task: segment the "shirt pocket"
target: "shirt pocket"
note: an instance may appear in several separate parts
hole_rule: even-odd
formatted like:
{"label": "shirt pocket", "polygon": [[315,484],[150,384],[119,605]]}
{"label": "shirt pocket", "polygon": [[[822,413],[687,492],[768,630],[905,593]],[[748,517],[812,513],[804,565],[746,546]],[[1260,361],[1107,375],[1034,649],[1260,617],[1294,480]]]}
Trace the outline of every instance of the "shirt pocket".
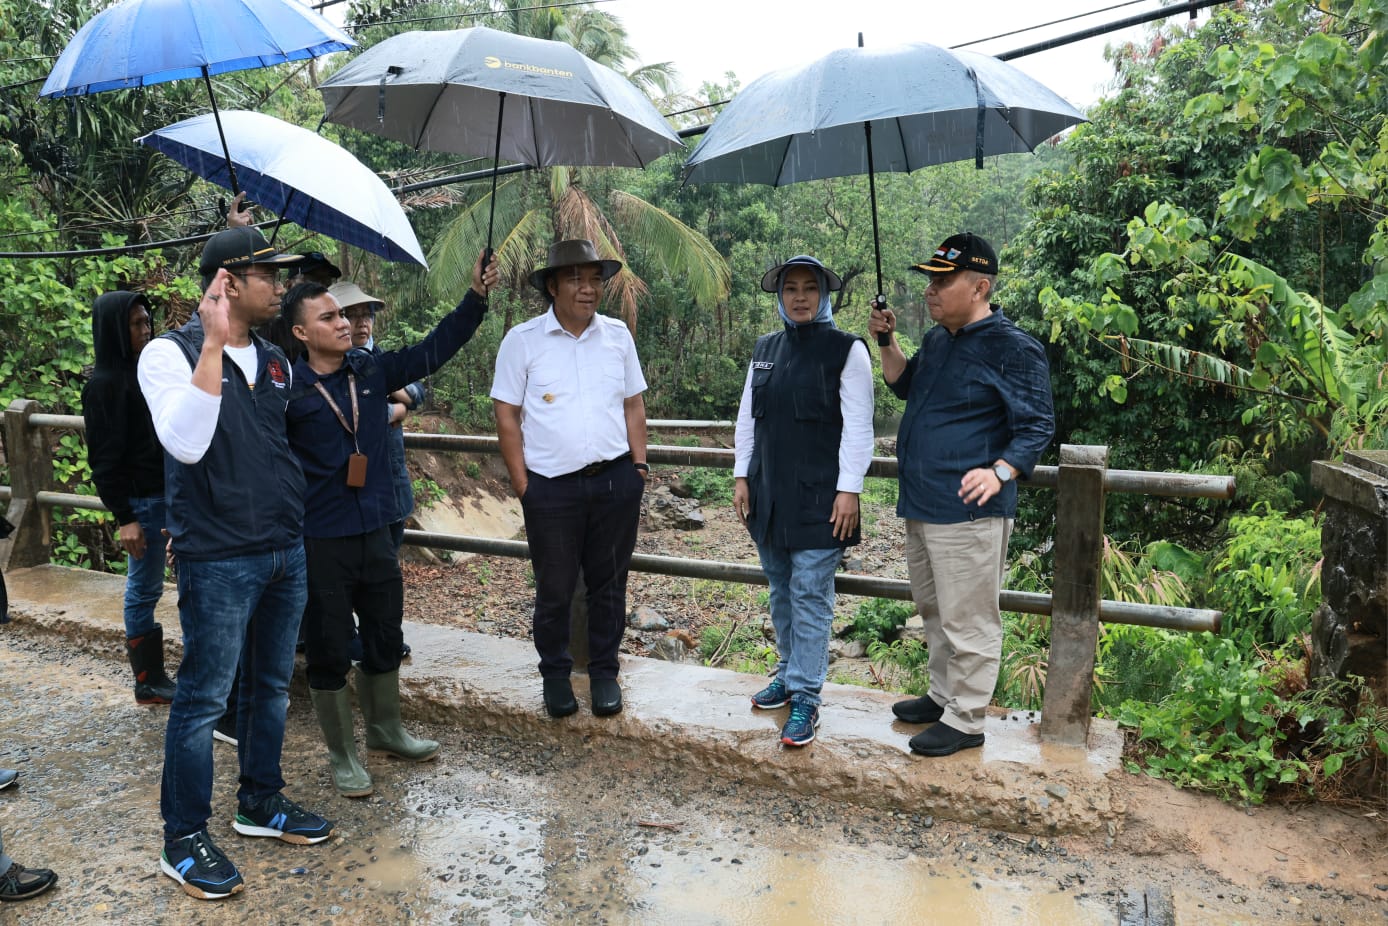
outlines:
{"label": "shirt pocket", "polygon": [[625,400],[625,366],[621,358],[605,358],[601,364],[599,382],[603,395],[620,403]]}
{"label": "shirt pocket", "polygon": [[556,369],[541,365],[529,372],[526,381],[526,394],[527,404],[536,404],[551,405],[560,398],[562,373]]}
{"label": "shirt pocket", "polygon": [[766,416],[769,391],[771,387],[772,369],[756,369],[752,371],[751,388],[751,413],[753,418],[762,418]]}

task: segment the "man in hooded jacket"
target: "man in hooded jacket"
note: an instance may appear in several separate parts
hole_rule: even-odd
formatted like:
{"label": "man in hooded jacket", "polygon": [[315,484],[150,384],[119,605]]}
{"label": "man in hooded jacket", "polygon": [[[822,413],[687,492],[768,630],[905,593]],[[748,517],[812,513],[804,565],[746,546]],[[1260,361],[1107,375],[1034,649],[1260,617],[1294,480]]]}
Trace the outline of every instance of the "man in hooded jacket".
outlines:
{"label": "man in hooded jacket", "polygon": [[172,702],[176,685],[165,672],[162,626],[154,621],[154,610],[162,595],[164,583],[163,529],[165,525],[164,455],[137,380],[137,359],[152,335],[150,304],[145,295],[117,290],[100,296],[94,301],[92,324],[96,366],[82,394],[89,464],[100,499],[117,519],[119,541],[127,556],[127,579],[124,600],[124,619],[128,655],[135,679],[134,696],[138,704],[167,704]]}

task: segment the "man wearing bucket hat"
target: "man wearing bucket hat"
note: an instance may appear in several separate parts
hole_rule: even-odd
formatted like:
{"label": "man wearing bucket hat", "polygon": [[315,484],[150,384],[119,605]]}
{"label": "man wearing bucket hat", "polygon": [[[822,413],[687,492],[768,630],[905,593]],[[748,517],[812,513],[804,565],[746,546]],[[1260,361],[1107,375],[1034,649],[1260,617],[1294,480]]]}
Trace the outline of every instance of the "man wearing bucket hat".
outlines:
{"label": "man wearing bucket hat", "polygon": [[597,314],[604,283],[622,268],[618,261],[601,259],[590,240],[566,240],[550,246],[547,264],[531,274],[528,281],[550,301],[549,311],[510,330],[499,347],[492,393],[501,452],[523,511],[536,585],[533,631],[547,712],[555,718],[573,714],[578,708],[569,677],[574,663],[569,652],[570,605],[581,568],[587,592],[591,707],[596,716],[612,715],[622,710],[618,654],[625,625],[627,576],[636,536],[646,475],[645,382],[630,331],[621,321]]}
{"label": "man wearing bucket hat", "polygon": [[137,375],[166,458],[167,527],[176,561],[184,656],[166,733],[161,799],[165,836],[160,869],[198,899],[222,899],[243,889],[242,875],[213,842],[208,829],[213,781],[212,730],[227,701],[240,656],[241,674],[237,728],[239,768],[238,808],[232,827],[242,835],[268,837],[299,845],[323,842],[333,834],[333,824],[284,797],[280,762],[295,641],[306,598],[303,522],[304,476],[288,444],[285,423],[291,375],[285,355],[252,330],[279,314],[284,272],[300,258],[277,252],[255,228],[243,227],[217,233],[205,244],[199,265],[204,293],[197,312],[187,325],[154,339],[141,354]]}
{"label": "man wearing bucket hat", "polygon": [[881,354],[884,381],[906,404],[898,434],[899,486],[898,515],[906,520],[906,552],[914,603],[925,621],[929,682],[929,694],[893,704],[894,715],[908,724],[934,724],[911,738],[910,747],[917,755],[942,756],[983,744],[985,713],[997,680],[1003,633],[998,598],[1017,501],[1016,478],[1028,478],[1052,438],[1054,423],[1048,365],[1043,346],[1016,326],[990,301],[999,268],[992,245],[978,235],[966,233],[948,237],[927,261],[910,268],[927,276],[925,300],[935,326],[925,332],[917,353],[908,361],[894,338],[896,320],[891,310],[873,310],[868,332],[891,335]]}
{"label": "man wearing bucket hat", "polygon": [[754,707],[767,710],[791,705],[779,739],[785,746],[805,746],[816,738],[834,608],[834,579],[844,548],[860,542],[859,497],[873,452],[873,389],[870,358],[864,341],[835,327],[829,294],[842,288],[841,279],[814,257],[801,255],[772,268],[762,277],[762,290],[775,293],[784,330],[759,337],[746,378],[735,431],[734,508],[754,540],[770,587],[770,611],[780,658],[772,682],[750,698]]}

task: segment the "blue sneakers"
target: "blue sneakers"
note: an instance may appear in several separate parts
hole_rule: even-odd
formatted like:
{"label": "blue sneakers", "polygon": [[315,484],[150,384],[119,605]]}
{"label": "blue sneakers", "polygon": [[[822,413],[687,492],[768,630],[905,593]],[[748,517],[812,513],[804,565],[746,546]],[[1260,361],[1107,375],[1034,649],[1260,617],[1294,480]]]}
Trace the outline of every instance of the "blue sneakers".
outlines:
{"label": "blue sneakers", "polygon": [[161,870],[180,884],[184,892],[197,899],[212,900],[225,898],[243,890],[244,886],[240,873],[215,845],[206,831],[202,830],[189,836],[166,842],[160,861]]}
{"label": "blue sneakers", "polygon": [[781,742],[786,745],[800,747],[807,745],[815,739],[816,735],[815,731],[820,721],[820,713],[818,707],[802,697],[797,695],[790,699],[791,708],[789,717],[781,731]]}
{"label": "blue sneakers", "polygon": [[779,678],[774,680],[762,690],[751,696],[751,703],[755,708],[767,710],[779,708],[788,703],[789,697],[785,684]]}
{"label": "blue sneakers", "polygon": [[277,838],[288,843],[303,845],[315,844],[330,838],[334,830],[331,822],[302,808],[281,794],[277,793],[267,798],[256,807],[240,804],[232,826],[238,833],[248,836]]}

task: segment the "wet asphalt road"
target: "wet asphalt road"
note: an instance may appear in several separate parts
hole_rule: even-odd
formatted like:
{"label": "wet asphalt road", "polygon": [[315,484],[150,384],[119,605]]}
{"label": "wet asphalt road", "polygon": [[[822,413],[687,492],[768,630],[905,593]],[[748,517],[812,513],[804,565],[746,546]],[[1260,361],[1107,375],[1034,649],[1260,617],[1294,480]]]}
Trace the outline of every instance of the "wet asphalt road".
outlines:
{"label": "wet asphalt road", "polygon": [[[0,702],[4,703],[0,766],[20,768],[20,784],[0,794],[0,821],[8,851],[22,863],[55,868],[62,879],[52,892],[29,902],[0,906],[0,923],[78,925],[116,923],[281,924],[478,923],[803,924],[945,922],[956,924],[1113,924],[1124,875],[1063,848],[1018,837],[713,780],[577,738],[558,747],[454,728],[424,728],[445,747],[439,761],[420,765],[370,759],[377,793],[363,801],[340,798],[332,791],[318,733],[303,687],[292,695],[284,764],[288,795],[337,821],[338,836],[319,846],[301,847],[234,834],[234,752],[220,744],[211,833],[246,877],[246,891],[220,903],[193,900],[159,872],[158,780],[166,709],[135,706],[122,664],[66,651],[60,637],[32,638],[0,630]],[[1214,909],[1181,923],[1269,922],[1267,915],[1227,916]]]}

